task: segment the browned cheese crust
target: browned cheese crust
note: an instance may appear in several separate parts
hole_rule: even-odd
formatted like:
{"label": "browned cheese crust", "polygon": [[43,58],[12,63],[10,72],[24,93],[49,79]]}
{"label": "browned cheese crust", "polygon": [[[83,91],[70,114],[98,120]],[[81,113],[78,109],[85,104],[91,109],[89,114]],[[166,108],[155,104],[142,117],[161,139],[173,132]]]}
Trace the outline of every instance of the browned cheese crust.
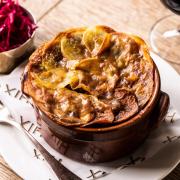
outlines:
{"label": "browned cheese crust", "polygon": [[80,126],[82,127],[90,125],[99,124],[111,125],[115,123],[119,123],[129,119],[143,108],[147,103],[152,95],[154,84],[154,66],[146,44],[142,39],[136,36],[123,33],[119,33],[108,27],[104,26],[98,26],[90,28],[78,28],[59,33],[54,39],[38,48],[31,56],[25,70],[25,78],[23,82],[23,92],[32,98],[36,105],[47,115],[53,120],[62,125],[67,126]]}

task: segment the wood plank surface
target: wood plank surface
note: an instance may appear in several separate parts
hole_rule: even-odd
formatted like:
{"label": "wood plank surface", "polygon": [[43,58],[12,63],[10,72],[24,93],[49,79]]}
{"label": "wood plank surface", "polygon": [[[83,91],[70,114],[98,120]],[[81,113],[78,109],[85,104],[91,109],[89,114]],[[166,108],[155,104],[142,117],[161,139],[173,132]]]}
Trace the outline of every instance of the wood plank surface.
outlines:
{"label": "wood plank surface", "polygon": [[0,155],[0,180],[21,180],[21,179],[8,165]]}
{"label": "wood plank surface", "polygon": [[[149,33],[151,28],[156,21],[160,18],[167,15],[172,13],[162,5],[159,0],[125,0],[127,1],[119,0],[78,0],[61,0],[63,1],[55,0],[27,0],[25,1],[21,0],[22,4],[32,12],[38,21],[38,29],[36,33],[35,43],[37,47],[38,46],[51,38],[59,32],[64,30],[68,28],[79,26],[88,26],[100,24],[104,24],[110,26],[115,29],[119,31],[123,31],[133,33],[138,35],[142,37],[149,44]],[[0,180],[20,180],[21,178],[16,175],[8,166],[0,156]],[[166,177],[165,180],[176,180],[180,179],[180,165],[178,165],[175,170]],[[180,65],[173,63],[170,64],[180,73]]]}
{"label": "wood plank surface", "polygon": [[36,19],[38,21],[43,18],[43,16],[53,8],[62,0],[21,0],[19,1],[21,5],[31,12]]}
{"label": "wood plank surface", "polygon": [[109,26],[119,31],[123,31],[132,33],[136,34],[140,36],[147,41],[149,37],[149,33],[150,29],[155,22],[160,18],[171,13],[171,12],[164,7],[158,0],[154,0],[150,1],[146,0],[129,0],[125,1],[109,0],[108,1],[102,0],[88,0],[84,1],[80,0],[65,0],[51,11],[46,18],[42,19],[41,24],[42,22],[42,27],[46,29],[50,33],[54,35],[63,30],[67,28],[79,26],[88,26],[100,24],[104,24]]}

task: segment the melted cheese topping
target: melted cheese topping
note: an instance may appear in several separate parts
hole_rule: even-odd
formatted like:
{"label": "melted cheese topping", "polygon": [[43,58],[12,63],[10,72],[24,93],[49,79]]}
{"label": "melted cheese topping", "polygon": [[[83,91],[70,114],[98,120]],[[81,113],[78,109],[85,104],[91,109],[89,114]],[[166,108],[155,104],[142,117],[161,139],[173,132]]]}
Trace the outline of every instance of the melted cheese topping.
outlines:
{"label": "melted cheese topping", "polygon": [[68,126],[85,126],[97,123],[101,124],[116,123],[126,120],[143,108],[150,98],[153,91],[153,63],[150,57],[146,44],[138,37],[116,32],[110,28],[103,26],[97,26],[92,28],[73,29],[59,34],[56,38],[47,44],[39,48],[31,57],[26,69],[28,69],[28,76],[24,84],[24,92],[32,97],[36,101],[39,108],[55,119],[58,123]]}

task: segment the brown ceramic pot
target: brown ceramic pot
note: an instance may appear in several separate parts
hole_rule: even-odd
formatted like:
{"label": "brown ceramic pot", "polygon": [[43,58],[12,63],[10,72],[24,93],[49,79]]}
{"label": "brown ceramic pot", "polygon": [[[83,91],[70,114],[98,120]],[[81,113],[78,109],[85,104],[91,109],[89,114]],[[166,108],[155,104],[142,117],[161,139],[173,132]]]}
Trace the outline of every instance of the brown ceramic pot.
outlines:
{"label": "brown ceramic pot", "polygon": [[163,120],[167,112],[169,104],[169,99],[168,95],[160,90],[160,80],[159,73],[157,67],[155,69],[155,78],[154,80],[155,84],[153,93],[151,98],[145,107],[137,114],[130,119],[125,122],[115,125],[107,127],[99,128],[81,127],[71,128],[65,127],[60,125],[53,121],[42,112],[38,109],[36,109],[38,122],[41,126],[41,133],[44,138],[48,144],[62,154],[73,159],[90,163],[110,161],[120,157],[129,153],[136,149],[145,139],[152,130],[155,127]]}

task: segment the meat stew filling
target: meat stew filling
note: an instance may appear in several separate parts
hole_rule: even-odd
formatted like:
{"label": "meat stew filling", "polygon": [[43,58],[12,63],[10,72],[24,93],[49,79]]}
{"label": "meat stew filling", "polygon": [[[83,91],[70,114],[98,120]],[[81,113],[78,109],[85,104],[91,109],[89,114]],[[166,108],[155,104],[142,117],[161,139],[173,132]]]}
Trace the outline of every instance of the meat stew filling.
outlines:
{"label": "meat stew filling", "polygon": [[143,40],[136,36],[123,33],[119,33],[108,27],[104,26],[96,26],[92,28],[82,28],[72,29],[61,33],[51,41],[43,45],[34,52],[31,56],[29,62],[26,67],[26,78],[23,83],[23,92],[32,98],[38,107],[53,120],[62,125],[67,126],[81,126],[81,127],[97,125],[111,125],[115,123],[119,123],[127,120],[140,111],[147,103],[152,95],[154,84],[154,66],[147,47]]}

